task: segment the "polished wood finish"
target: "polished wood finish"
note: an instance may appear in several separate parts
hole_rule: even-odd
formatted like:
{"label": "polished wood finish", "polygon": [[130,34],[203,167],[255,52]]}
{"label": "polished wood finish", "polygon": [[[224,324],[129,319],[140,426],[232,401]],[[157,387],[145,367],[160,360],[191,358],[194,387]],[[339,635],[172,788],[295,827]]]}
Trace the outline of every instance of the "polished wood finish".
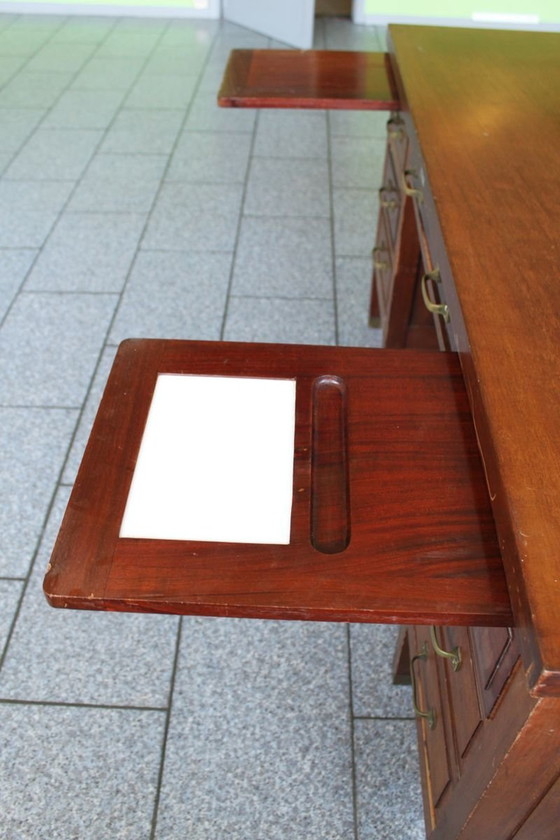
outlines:
{"label": "polished wood finish", "polygon": [[[418,714],[417,721],[422,771],[424,782],[423,786],[425,810],[430,826],[435,822],[435,814],[444,795],[452,781],[453,773],[453,755],[451,747],[451,740],[447,737],[448,723],[448,709],[445,703],[445,694],[442,689],[440,668],[431,646],[428,628],[418,627],[412,632],[410,645],[411,659],[411,671],[416,684],[415,691],[417,706],[423,713],[432,715],[431,721]],[[425,654],[423,658],[414,660],[416,656]]]}
{"label": "polished wood finish", "polygon": [[[52,557],[44,588],[51,604],[65,607],[274,618],[422,623],[445,619],[451,623],[509,624],[511,613],[484,478],[458,360],[454,354],[419,354],[348,348],[144,340],[130,340],[120,346]],[[249,545],[118,538],[118,532],[158,372],[285,378],[297,379],[294,495],[290,545]],[[317,426],[323,424],[336,444],[330,446]]]}
{"label": "polished wood finish", "polygon": [[389,60],[387,54],[336,51],[252,50],[232,50],[218,96],[218,104],[225,107],[253,107],[379,110],[394,110],[399,108]]}
{"label": "polished wood finish", "polygon": [[[402,120],[409,141],[401,169],[415,215],[414,230],[396,242],[392,260],[397,266],[402,248],[416,249],[423,272],[438,269],[439,281],[427,289],[434,302],[447,304],[451,317],[447,325],[439,314],[433,322],[440,346],[459,350],[496,519],[515,615],[515,628],[445,627],[437,630],[443,648],[462,647],[463,665],[455,673],[447,660],[437,658],[420,673],[419,696],[429,698],[441,715],[441,730],[429,730],[423,717],[418,719],[420,757],[428,840],[530,840],[558,835],[560,775],[559,622],[559,524],[554,514],[560,495],[560,450],[558,401],[560,284],[552,244],[559,228],[550,174],[560,168],[558,125],[554,125],[559,104],[560,36],[392,27],[395,69],[404,109]],[[404,331],[395,302],[409,295],[394,273],[386,336],[395,322],[401,346],[408,346],[414,336],[411,321]],[[408,631],[411,658],[426,630]],[[420,271],[412,294],[418,299]],[[541,131],[547,134],[543,145],[536,144]]]}
{"label": "polished wood finish", "polygon": [[557,840],[558,834],[558,820],[560,813],[560,777],[554,783],[548,792],[538,805],[522,828],[515,836],[515,840],[549,840]]}
{"label": "polished wood finish", "polygon": [[452,333],[461,358],[485,466],[526,669],[531,689],[537,694],[560,693],[560,522],[556,513],[560,498],[560,352],[560,292],[558,250],[560,211],[556,173],[560,170],[560,135],[557,118],[560,108],[560,34],[394,26],[390,28],[395,71],[407,129],[424,160],[414,184],[432,197],[451,274],[443,279],[443,292],[451,311]]}

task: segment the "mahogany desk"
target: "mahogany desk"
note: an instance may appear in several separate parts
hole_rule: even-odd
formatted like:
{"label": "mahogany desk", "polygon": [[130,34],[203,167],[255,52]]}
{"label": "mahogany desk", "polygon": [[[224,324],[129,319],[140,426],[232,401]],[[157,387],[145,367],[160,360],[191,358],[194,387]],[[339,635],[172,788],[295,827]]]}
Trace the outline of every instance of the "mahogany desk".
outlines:
{"label": "mahogany desk", "polygon": [[[439,744],[423,718],[419,726],[427,823],[431,838],[550,840],[560,835],[560,246],[560,34],[391,26],[391,54],[403,111],[389,130],[388,165],[396,169],[398,197],[402,207],[401,240],[391,245],[391,194],[382,193],[377,247],[390,246],[376,261],[395,259],[393,277],[377,267],[373,310],[383,321],[389,346],[423,345],[425,334],[414,303],[422,296],[436,319],[440,346],[458,351],[486,473],[515,620],[515,642],[495,659],[495,672],[503,671],[493,704],[484,701],[482,685],[492,675],[479,665],[491,665],[490,647],[499,652],[495,631],[471,633],[469,641],[477,692],[472,696],[458,684],[450,668],[426,675],[427,693],[434,690],[445,722]],[[515,665],[514,644],[520,645],[521,662]],[[423,634],[409,635],[411,644],[421,644]],[[417,268],[410,256],[420,253]]]}
{"label": "mahogany desk", "polygon": [[[383,328],[386,347],[437,348],[458,352],[482,458],[514,614],[514,629],[439,628],[439,641],[463,651],[463,665],[457,670],[440,656],[424,629],[408,630],[407,639],[416,698],[426,820],[430,839],[552,840],[560,836],[560,208],[560,38],[559,34],[401,26],[391,26],[386,98],[400,100],[388,123],[387,149],[375,243],[371,319]],[[307,76],[309,91],[315,87],[317,107],[353,107],[323,71]],[[253,63],[244,60],[247,103],[256,104],[260,93],[271,106],[270,73],[264,91],[254,70],[265,58],[255,53]],[[220,97],[221,104],[242,105],[238,72],[225,81]],[[365,106],[356,101],[354,107],[384,108],[372,70],[368,81],[372,94]],[[294,55],[294,66],[328,65],[328,52],[311,58]],[[286,107],[290,88],[278,91],[279,106]]]}
{"label": "mahogany desk", "polygon": [[[369,65],[357,58],[359,95],[333,85],[328,73],[314,72],[317,96],[309,96],[310,84],[270,87],[271,73],[260,103],[251,90],[223,88],[220,102],[234,106],[272,105],[306,107],[367,107],[395,109],[390,120],[374,260],[372,315],[383,327],[387,346],[417,348],[410,356],[412,368],[429,347],[451,350],[441,358],[459,361],[484,472],[476,457],[464,460],[460,479],[477,488],[483,474],[496,528],[501,561],[490,577],[490,593],[505,571],[508,599],[484,599],[487,616],[457,617],[453,607],[389,614],[370,602],[360,620],[393,620],[411,624],[399,656],[399,672],[408,668],[413,676],[427,830],[430,840],[556,840],[560,835],[560,295],[559,243],[560,219],[560,35],[551,34],[392,26],[390,58]],[[115,532],[105,533],[101,566],[75,567],[67,549],[76,539],[76,516],[89,545],[97,525],[83,489],[92,478],[89,469],[80,475],[46,581],[46,593],[53,604],[98,608],[157,609],[157,588],[148,582],[139,600],[124,591],[118,569],[134,567],[134,551],[115,550]],[[325,462],[319,469],[329,493],[345,473],[338,448],[334,456],[327,446]],[[95,453],[114,415],[114,383],[85,465],[96,470]],[[344,348],[325,372],[312,365],[296,376],[345,373]],[[294,67],[325,67],[325,57],[293,53]],[[255,87],[252,59],[267,67],[258,54],[244,56],[244,85]],[[146,411],[146,389],[143,385],[127,411]],[[196,590],[187,609],[209,613],[208,603],[201,609]],[[339,519],[334,540],[345,544],[345,525]],[[276,581],[284,560],[275,556],[270,563]],[[119,439],[127,453],[129,473],[134,457],[125,436]],[[334,429],[342,416],[331,406],[327,414]],[[354,569],[371,569],[364,555],[355,559]],[[438,570],[447,587],[453,566]],[[360,618],[354,608],[333,618]],[[430,620],[440,626],[431,632],[423,626]],[[353,362],[347,372],[351,379],[357,372]],[[326,617],[312,612],[294,617]],[[286,618],[295,604],[285,603]],[[115,499],[122,504],[122,483]],[[169,567],[177,572],[177,557]]]}

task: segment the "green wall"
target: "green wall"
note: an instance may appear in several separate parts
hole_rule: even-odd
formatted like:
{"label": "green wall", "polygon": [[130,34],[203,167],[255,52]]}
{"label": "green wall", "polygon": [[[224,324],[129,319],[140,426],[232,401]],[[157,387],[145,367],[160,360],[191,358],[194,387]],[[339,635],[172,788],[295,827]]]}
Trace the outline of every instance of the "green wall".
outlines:
{"label": "green wall", "polygon": [[176,8],[202,10],[209,7],[207,0],[29,0],[35,5],[40,4],[51,5],[80,6],[88,5],[106,7],[112,6],[125,7]]}
{"label": "green wall", "polygon": [[444,19],[458,18],[471,19],[474,12],[529,16],[532,18],[537,17],[539,22],[546,23],[553,23],[560,22],[560,5],[559,0],[455,0],[451,7],[448,0],[397,0],[365,0],[365,14],[373,16],[378,15],[383,17],[399,19],[405,16],[422,18],[437,17]]}

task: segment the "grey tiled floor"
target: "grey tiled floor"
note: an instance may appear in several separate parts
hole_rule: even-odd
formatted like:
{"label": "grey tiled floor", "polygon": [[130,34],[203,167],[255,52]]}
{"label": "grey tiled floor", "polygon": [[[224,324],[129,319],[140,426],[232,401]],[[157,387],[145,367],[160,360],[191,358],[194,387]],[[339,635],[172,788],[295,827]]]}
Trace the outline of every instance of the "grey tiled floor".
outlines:
{"label": "grey tiled floor", "polygon": [[[393,628],[65,612],[49,609],[42,596],[41,580],[117,342],[129,336],[334,343],[376,346],[380,337],[366,325],[376,192],[381,175],[385,114],[227,111],[216,108],[215,94],[230,48],[275,45],[258,34],[217,22],[4,15],[0,17],[0,832],[1,840],[157,838],[161,840],[419,840],[424,836],[409,689],[390,686]],[[324,19],[317,24],[317,47],[346,49],[381,49],[380,32]]]}

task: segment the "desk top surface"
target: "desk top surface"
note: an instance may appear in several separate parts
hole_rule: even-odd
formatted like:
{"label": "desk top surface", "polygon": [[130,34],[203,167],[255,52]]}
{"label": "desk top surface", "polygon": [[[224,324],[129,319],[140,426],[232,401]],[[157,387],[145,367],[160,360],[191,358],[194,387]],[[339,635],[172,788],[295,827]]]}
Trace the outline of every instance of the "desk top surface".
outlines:
{"label": "desk top surface", "polygon": [[410,111],[434,198],[465,326],[458,342],[479,432],[516,619],[520,629],[529,679],[538,693],[556,692],[560,686],[560,88],[560,34],[402,26],[389,27],[405,111]]}

